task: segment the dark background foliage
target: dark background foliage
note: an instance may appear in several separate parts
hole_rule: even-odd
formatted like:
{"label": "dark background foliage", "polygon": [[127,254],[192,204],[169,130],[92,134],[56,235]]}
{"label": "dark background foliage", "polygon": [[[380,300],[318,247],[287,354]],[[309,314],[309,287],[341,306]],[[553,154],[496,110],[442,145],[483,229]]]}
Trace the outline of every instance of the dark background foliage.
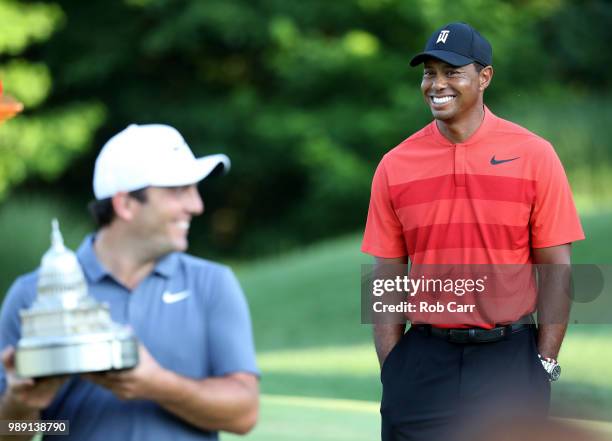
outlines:
{"label": "dark background foliage", "polygon": [[[52,83],[45,101],[8,125],[41,115],[52,115],[77,103],[96,109],[95,118],[77,108],[74,119],[57,124],[82,126],[84,134],[51,173],[40,173],[33,166],[9,183],[14,195],[42,194],[80,210],[89,201],[93,161],[105,140],[131,123],[165,122],[179,128],[197,155],[224,151],[234,160],[231,175],[206,181],[201,188],[208,209],[203,221],[193,224],[192,244],[207,254],[239,258],[275,252],[363,228],[367,208],[370,180],[381,155],[431,120],[419,94],[420,68],[410,69],[408,62],[434,29],[450,21],[468,21],[493,43],[496,74],[486,103],[499,115],[513,118],[553,140],[569,171],[578,193],[593,194],[593,187],[603,187],[612,155],[609,148],[591,136],[610,88],[612,52],[606,48],[612,38],[612,4],[606,1],[542,0],[501,1],[467,0],[453,2],[417,0],[288,1],[274,0],[164,0],[88,1],[66,0],[49,2],[22,2],[24,8],[42,5],[62,11],[49,36],[23,50],[18,58],[46,66]],[[584,145],[577,146],[559,131],[569,124],[561,118],[579,107],[574,123]],[[587,179],[594,154],[603,166],[596,184]],[[45,139],[54,128],[50,127],[40,135]],[[15,55],[5,54],[3,60],[9,62]]]}

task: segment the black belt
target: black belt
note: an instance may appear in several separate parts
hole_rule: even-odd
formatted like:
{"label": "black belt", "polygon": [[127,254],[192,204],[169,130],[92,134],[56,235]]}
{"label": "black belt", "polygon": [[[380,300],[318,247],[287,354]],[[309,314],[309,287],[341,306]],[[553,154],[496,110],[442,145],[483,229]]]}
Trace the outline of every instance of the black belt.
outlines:
{"label": "black belt", "polygon": [[487,343],[500,341],[505,338],[511,333],[519,332],[523,330],[534,326],[534,322],[532,316],[527,316],[514,323],[507,325],[498,326],[491,329],[477,328],[438,328],[431,325],[414,325],[413,327],[432,336],[446,340],[453,343]]}

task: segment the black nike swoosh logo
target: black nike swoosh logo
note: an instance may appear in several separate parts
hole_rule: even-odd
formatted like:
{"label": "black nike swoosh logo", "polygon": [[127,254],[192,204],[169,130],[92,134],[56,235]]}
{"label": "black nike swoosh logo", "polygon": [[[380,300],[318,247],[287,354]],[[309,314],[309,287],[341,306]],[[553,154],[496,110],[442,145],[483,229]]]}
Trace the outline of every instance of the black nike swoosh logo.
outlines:
{"label": "black nike swoosh logo", "polygon": [[521,157],[517,157],[508,159],[496,160],[495,155],[491,158],[491,162],[490,160],[491,165],[496,165],[504,163],[513,161],[518,159]]}

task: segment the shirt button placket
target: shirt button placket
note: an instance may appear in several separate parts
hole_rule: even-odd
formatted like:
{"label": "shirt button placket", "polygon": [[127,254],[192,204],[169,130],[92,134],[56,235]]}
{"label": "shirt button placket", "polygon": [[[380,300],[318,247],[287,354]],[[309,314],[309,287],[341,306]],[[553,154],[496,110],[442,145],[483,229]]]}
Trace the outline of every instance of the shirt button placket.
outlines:
{"label": "shirt button placket", "polygon": [[466,183],[465,175],[466,171],[466,147],[460,144],[454,144],[454,176],[455,186],[461,187],[465,187]]}

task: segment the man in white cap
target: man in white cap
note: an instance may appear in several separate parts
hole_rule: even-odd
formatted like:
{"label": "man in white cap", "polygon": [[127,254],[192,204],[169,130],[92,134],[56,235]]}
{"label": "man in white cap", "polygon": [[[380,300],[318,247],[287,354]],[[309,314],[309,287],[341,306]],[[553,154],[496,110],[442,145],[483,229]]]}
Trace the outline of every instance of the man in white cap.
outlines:
{"label": "man in white cap", "polygon": [[196,184],[217,170],[228,171],[230,163],[226,155],[219,154],[196,159],[178,131],[168,125],[147,125],[131,125],[108,141],[97,158],[93,183],[96,200],[89,206],[100,229],[84,240],[77,253],[88,283],[89,293],[99,301],[109,303],[113,320],[131,326],[141,343],[139,366],[127,371],[59,379],[37,380],[16,378],[14,370],[14,349],[21,334],[17,312],[30,306],[36,297],[36,271],[18,278],[6,296],[0,322],[4,369],[0,369],[0,420],[70,420],[69,440],[137,440],[170,439],[176,441],[218,439],[218,430],[245,434],[255,425],[258,412],[258,376],[248,307],[238,282],[229,268],[185,254],[188,244],[187,236],[192,218],[203,213],[204,209]]}

